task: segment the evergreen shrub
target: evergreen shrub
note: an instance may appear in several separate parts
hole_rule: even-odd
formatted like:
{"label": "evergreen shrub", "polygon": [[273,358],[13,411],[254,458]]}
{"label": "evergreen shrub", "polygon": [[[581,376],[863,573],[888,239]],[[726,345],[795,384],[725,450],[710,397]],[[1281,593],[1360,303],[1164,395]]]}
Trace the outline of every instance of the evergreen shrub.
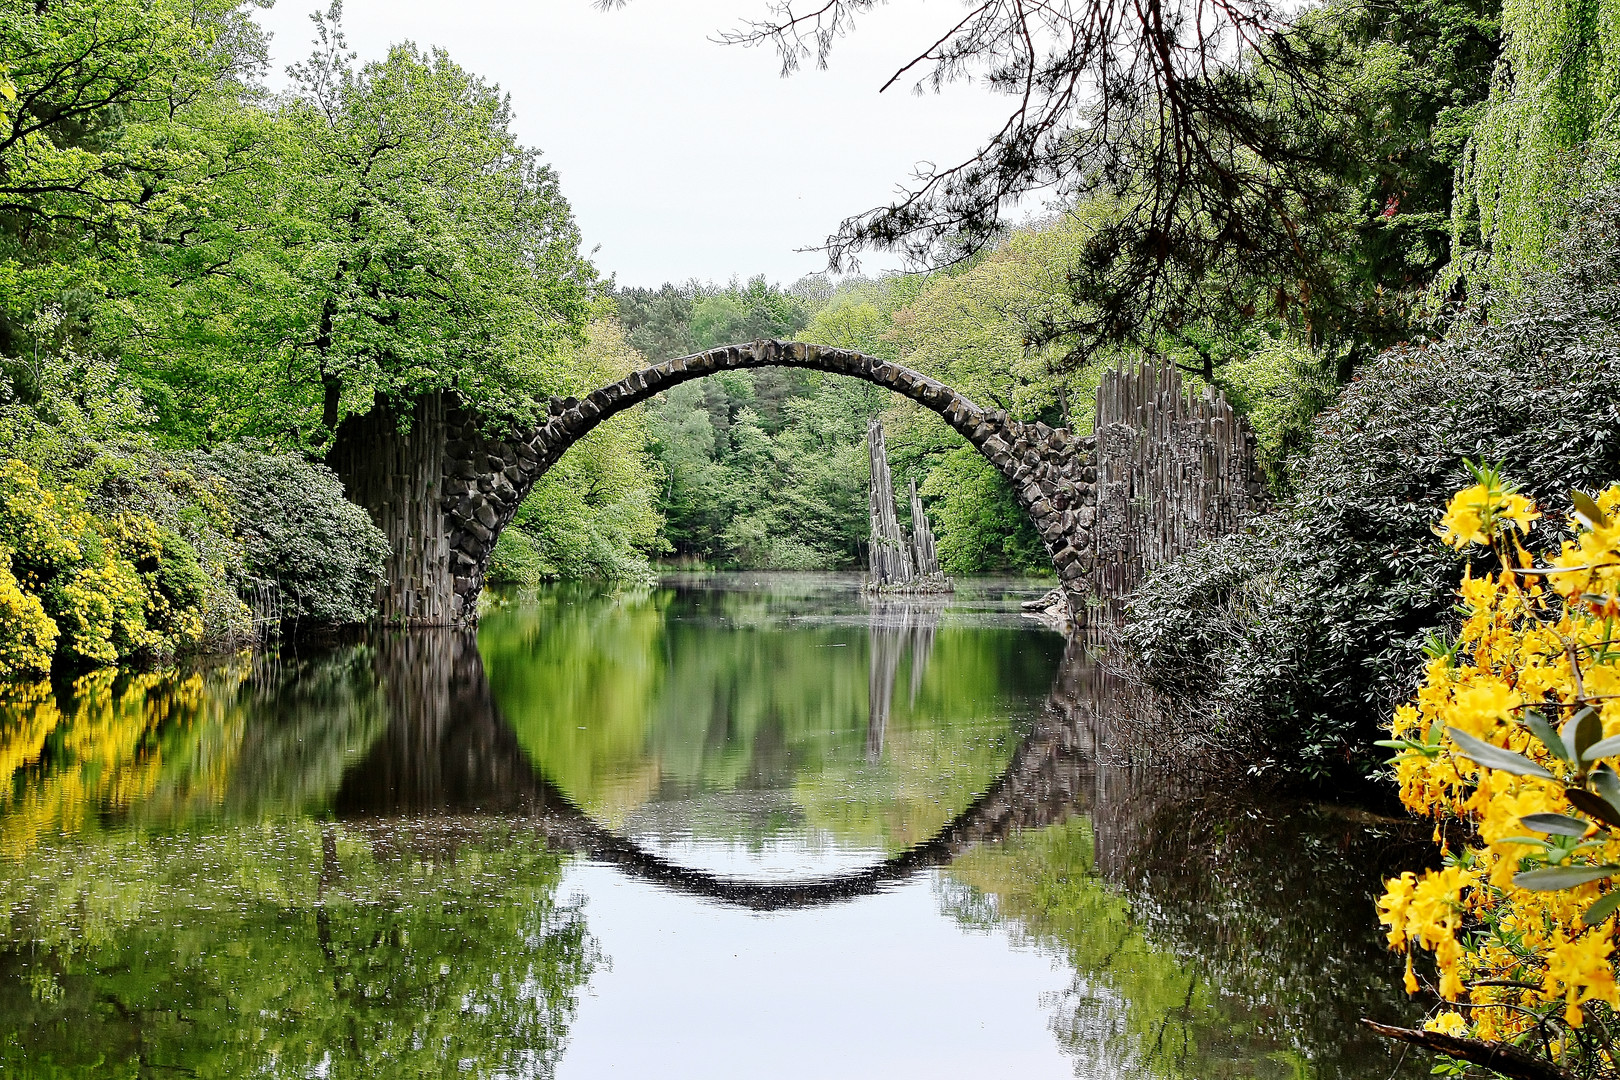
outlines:
{"label": "evergreen shrub", "polygon": [[274,454],[237,443],[194,454],[188,463],[198,476],[219,481],[244,548],[244,575],[248,582],[273,591],[284,619],[336,625],[364,622],[374,615],[376,591],[383,578],[389,542],[364,509],[345,499],[341,482],[331,470],[290,454]]}
{"label": "evergreen shrub", "polygon": [[1216,541],[1153,573],[1135,596],[1121,637],[1149,682],[1188,701],[1246,753],[1279,755],[1284,766],[1308,776],[1371,770],[1378,719],[1415,687],[1428,633],[1456,622],[1452,601],[1464,567],[1433,535],[1434,509],[1470,480],[1466,460],[1493,462],[1556,520],[1567,507],[1570,488],[1599,489],[1620,475],[1620,189],[1585,199],[1559,252],[1559,266],[1495,312],[1491,324],[1459,326],[1445,341],[1397,348],[1370,365],[1315,422],[1311,448],[1290,467],[1293,496],[1244,533]]}

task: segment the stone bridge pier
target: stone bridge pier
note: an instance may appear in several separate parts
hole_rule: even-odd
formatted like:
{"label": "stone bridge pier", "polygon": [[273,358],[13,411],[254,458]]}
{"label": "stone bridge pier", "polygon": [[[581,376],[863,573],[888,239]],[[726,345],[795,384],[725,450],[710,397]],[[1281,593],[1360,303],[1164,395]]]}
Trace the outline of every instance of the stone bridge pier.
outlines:
{"label": "stone bridge pier", "polygon": [[[662,361],[583,397],[550,399],[546,420],[533,426],[499,430],[444,395],[420,399],[407,423],[382,408],[344,423],[328,458],[354,500],[367,507],[389,538],[392,552],[378,607],[384,622],[413,625],[465,625],[476,621],[477,601],[494,544],[536,482],[568,449],[603,421],[677,384],[724,371],[776,366],[805,368],[862,379],[891,389],[941,416],[1005,476],[1052,560],[1076,622],[1081,622],[1097,585],[1115,588],[1137,576],[1115,571],[1099,575],[1098,551],[1141,562],[1143,552],[1160,557],[1197,530],[1170,530],[1170,540],[1147,545],[1098,537],[1099,465],[1096,439],[980,407],[959,392],[909,368],[860,352],[769,339]],[[1116,529],[1157,529],[1153,511],[1184,513],[1220,484],[1206,462],[1215,462],[1252,488],[1252,453],[1241,466],[1230,465],[1228,454],[1209,454],[1211,415],[1220,417],[1214,442],[1252,447],[1224,401],[1200,411],[1164,406],[1181,391],[1173,375],[1129,382],[1122,373],[1100,418],[1117,425],[1132,414],[1131,385],[1158,396],[1144,403],[1150,426],[1145,439],[1127,440],[1130,460],[1100,462],[1114,479],[1106,505],[1123,507]],[[1153,480],[1147,512],[1133,491]],[[1173,446],[1172,452],[1154,454],[1160,442]]]}

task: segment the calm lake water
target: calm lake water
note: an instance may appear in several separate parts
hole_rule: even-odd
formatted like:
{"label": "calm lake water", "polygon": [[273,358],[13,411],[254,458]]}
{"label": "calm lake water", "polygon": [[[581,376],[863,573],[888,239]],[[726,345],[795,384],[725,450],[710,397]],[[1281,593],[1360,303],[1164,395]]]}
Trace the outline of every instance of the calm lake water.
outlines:
{"label": "calm lake water", "polygon": [[1430,847],[1422,831],[1352,813],[1280,805],[1226,785],[1219,792],[1111,764],[1108,681],[1082,649],[1020,617],[1017,602],[1043,592],[1041,582],[966,582],[949,600],[869,602],[852,576],[710,575],[627,593],[568,586],[501,600],[473,635],[426,631],[167,674],[102,673],[52,687],[12,688],[0,705],[0,1076],[26,1077],[954,1077],[1381,1078],[1429,1073],[1358,1028],[1357,1017],[1413,1018],[1372,913],[1380,876],[1411,864]]}

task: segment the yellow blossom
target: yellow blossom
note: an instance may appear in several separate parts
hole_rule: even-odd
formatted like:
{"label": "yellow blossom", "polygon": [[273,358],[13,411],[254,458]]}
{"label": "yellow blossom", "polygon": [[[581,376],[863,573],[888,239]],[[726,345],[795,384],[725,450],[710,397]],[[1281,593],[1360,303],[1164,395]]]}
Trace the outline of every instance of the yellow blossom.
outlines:
{"label": "yellow blossom", "polygon": [[1454,1011],[1447,1011],[1429,1019],[1424,1025],[1425,1030],[1456,1036],[1464,1035],[1467,1030],[1467,1026],[1461,1015]]}
{"label": "yellow blossom", "polygon": [[1562,996],[1566,1003],[1566,1022],[1573,1026],[1581,1026],[1582,1018],[1578,1003],[1583,1000],[1600,1000],[1616,1004],[1616,984],[1608,958],[1614,946],[1605,933],[1589,933],[1574,941],[1560,941],[1554,945],[1547,964],[1544,990],[1549,1001]]}
{"label": "yellow blossom", "polygon": [[[1443,1010],[1427,1022],[1427,1029],[1530,1047],[1539,1055],[1556,1042],[1562,1047],[1552,1058],[1600,1054],[1602,1075],[1613,1075],[1614,1063],[1589,1041],[1559,1036],[1584,1023],[1592,1009],[1620,1008],[1612,958],[1617,919],[1612,915],[1584,922],[1593,904],[1620,886],[1620,877],[1543,892],[1518,886],[1519,873],[1550,864],[1578,867],[1620,865],[1620,831],[1589,827],[1584,836],[1561,838],[1524,822],[1533,815],[1560,814],[1601,821],[1591,802],[1609,789],[1593,778],[1591,764],[1567,762],[1569,746],[1555,753],[1534,734],[1529,714],[1534,710],[1556,730],[1588,704],[1597,711],[1603,739],[1620,733],[1620,484],[1595,497],[1604,514],[1587,513],[1575,522],[1576,534],[1550,556],[1538,559],[1517,541],[1537,518],[1535,507],[1484,468],[1479,481],[1450,500],[1439,533],[1453,547],[1490,544],[1507,564],[1499,573],[1466,572],[1459,591],[1464,617],[1454,645],[1429,661],[1414,699],[1396,709],[1389,726],[1394,737],[1419,743],[1394,761],[1403,804],[1436,822],[1436,838],[1472,836],[1440,870],[1388,879],[1377,909],[1389,947],[1407,953],[1404,983],[1410,993],[1418,990],[1412,955],[1420,949],[1433,955],[1443,1000],[1470,1002],[1468,1010]],[[1428,732],[1436,725],[1465,733],[1537,763],[1547,775],[1479,767],[1452,737],[1428,749]],[[1562,1002],[1562,1010],[1545,1018],[1548,1002]],[[1620,766],[1620,753],[1603,760]]]}

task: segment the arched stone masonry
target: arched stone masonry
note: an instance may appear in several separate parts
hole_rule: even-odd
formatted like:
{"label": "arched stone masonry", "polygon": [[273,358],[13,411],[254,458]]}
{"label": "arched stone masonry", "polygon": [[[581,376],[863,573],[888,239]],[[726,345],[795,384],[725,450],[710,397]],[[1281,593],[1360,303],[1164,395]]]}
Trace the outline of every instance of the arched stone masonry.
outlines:
{"label": "arched stone masonry", "polygon": [[[1093,438],[1076,438],[1066,429],[1011,419],[1004,411],[984,409],[953,389],[906,367],[858,352],[795,342],[768,340],[719,348],[653,365],[582,398],[552,398],[545,424],[491,437],[477,415],[456,407],[446,410],[442,502],[448,540],[448,570],[452,580],[451,622],[472,623],[490,554],[501,530],[510,522],[537,480],[576,442],[604,420],[682,382],[724,371],[775,366],[800,367],[860,378],[894,390],[942,416],[1011,481],[1019,505],[1028,513],[1058,572],[1074,613],[1081,613],[1092,563],[1096,479]],[[424,621],[411,613],[383,611],[384,618],[403,622]]]}
{"label": "arched stone masonry", "polygon": [[1232,531],[1263,507],[1266,495],[1255,466],[1255,439],[1242,419],[1214,389],[1189,394],[1173,369],[1157,363],[1107,373],[1099,392],[1096,430],[1101,441],[980,407],[953,389],[908,368],[866,354],[803,343],[769,340],[720,348],[655,364],[581,398],[552,398],[544,424],[492,433],[486,420],[436,394],[417,400],[409,417],[395,417],[382,403],[369,414],[346,420],[328,457],[356,501],[366,506],[389,539],[391,551],[378,612],[387,624],[466,625],[476,621],[477,600],[495,541],[539,478],[574,444],[604,420],[682,382],[725,371],[774,366],[800,367],[859,378],[890,388],[940,415],[1006,476],[1057,570],[1072,624],[1084,625],[1092,609],[1116,609],[1146,573],[1199,543]]}

